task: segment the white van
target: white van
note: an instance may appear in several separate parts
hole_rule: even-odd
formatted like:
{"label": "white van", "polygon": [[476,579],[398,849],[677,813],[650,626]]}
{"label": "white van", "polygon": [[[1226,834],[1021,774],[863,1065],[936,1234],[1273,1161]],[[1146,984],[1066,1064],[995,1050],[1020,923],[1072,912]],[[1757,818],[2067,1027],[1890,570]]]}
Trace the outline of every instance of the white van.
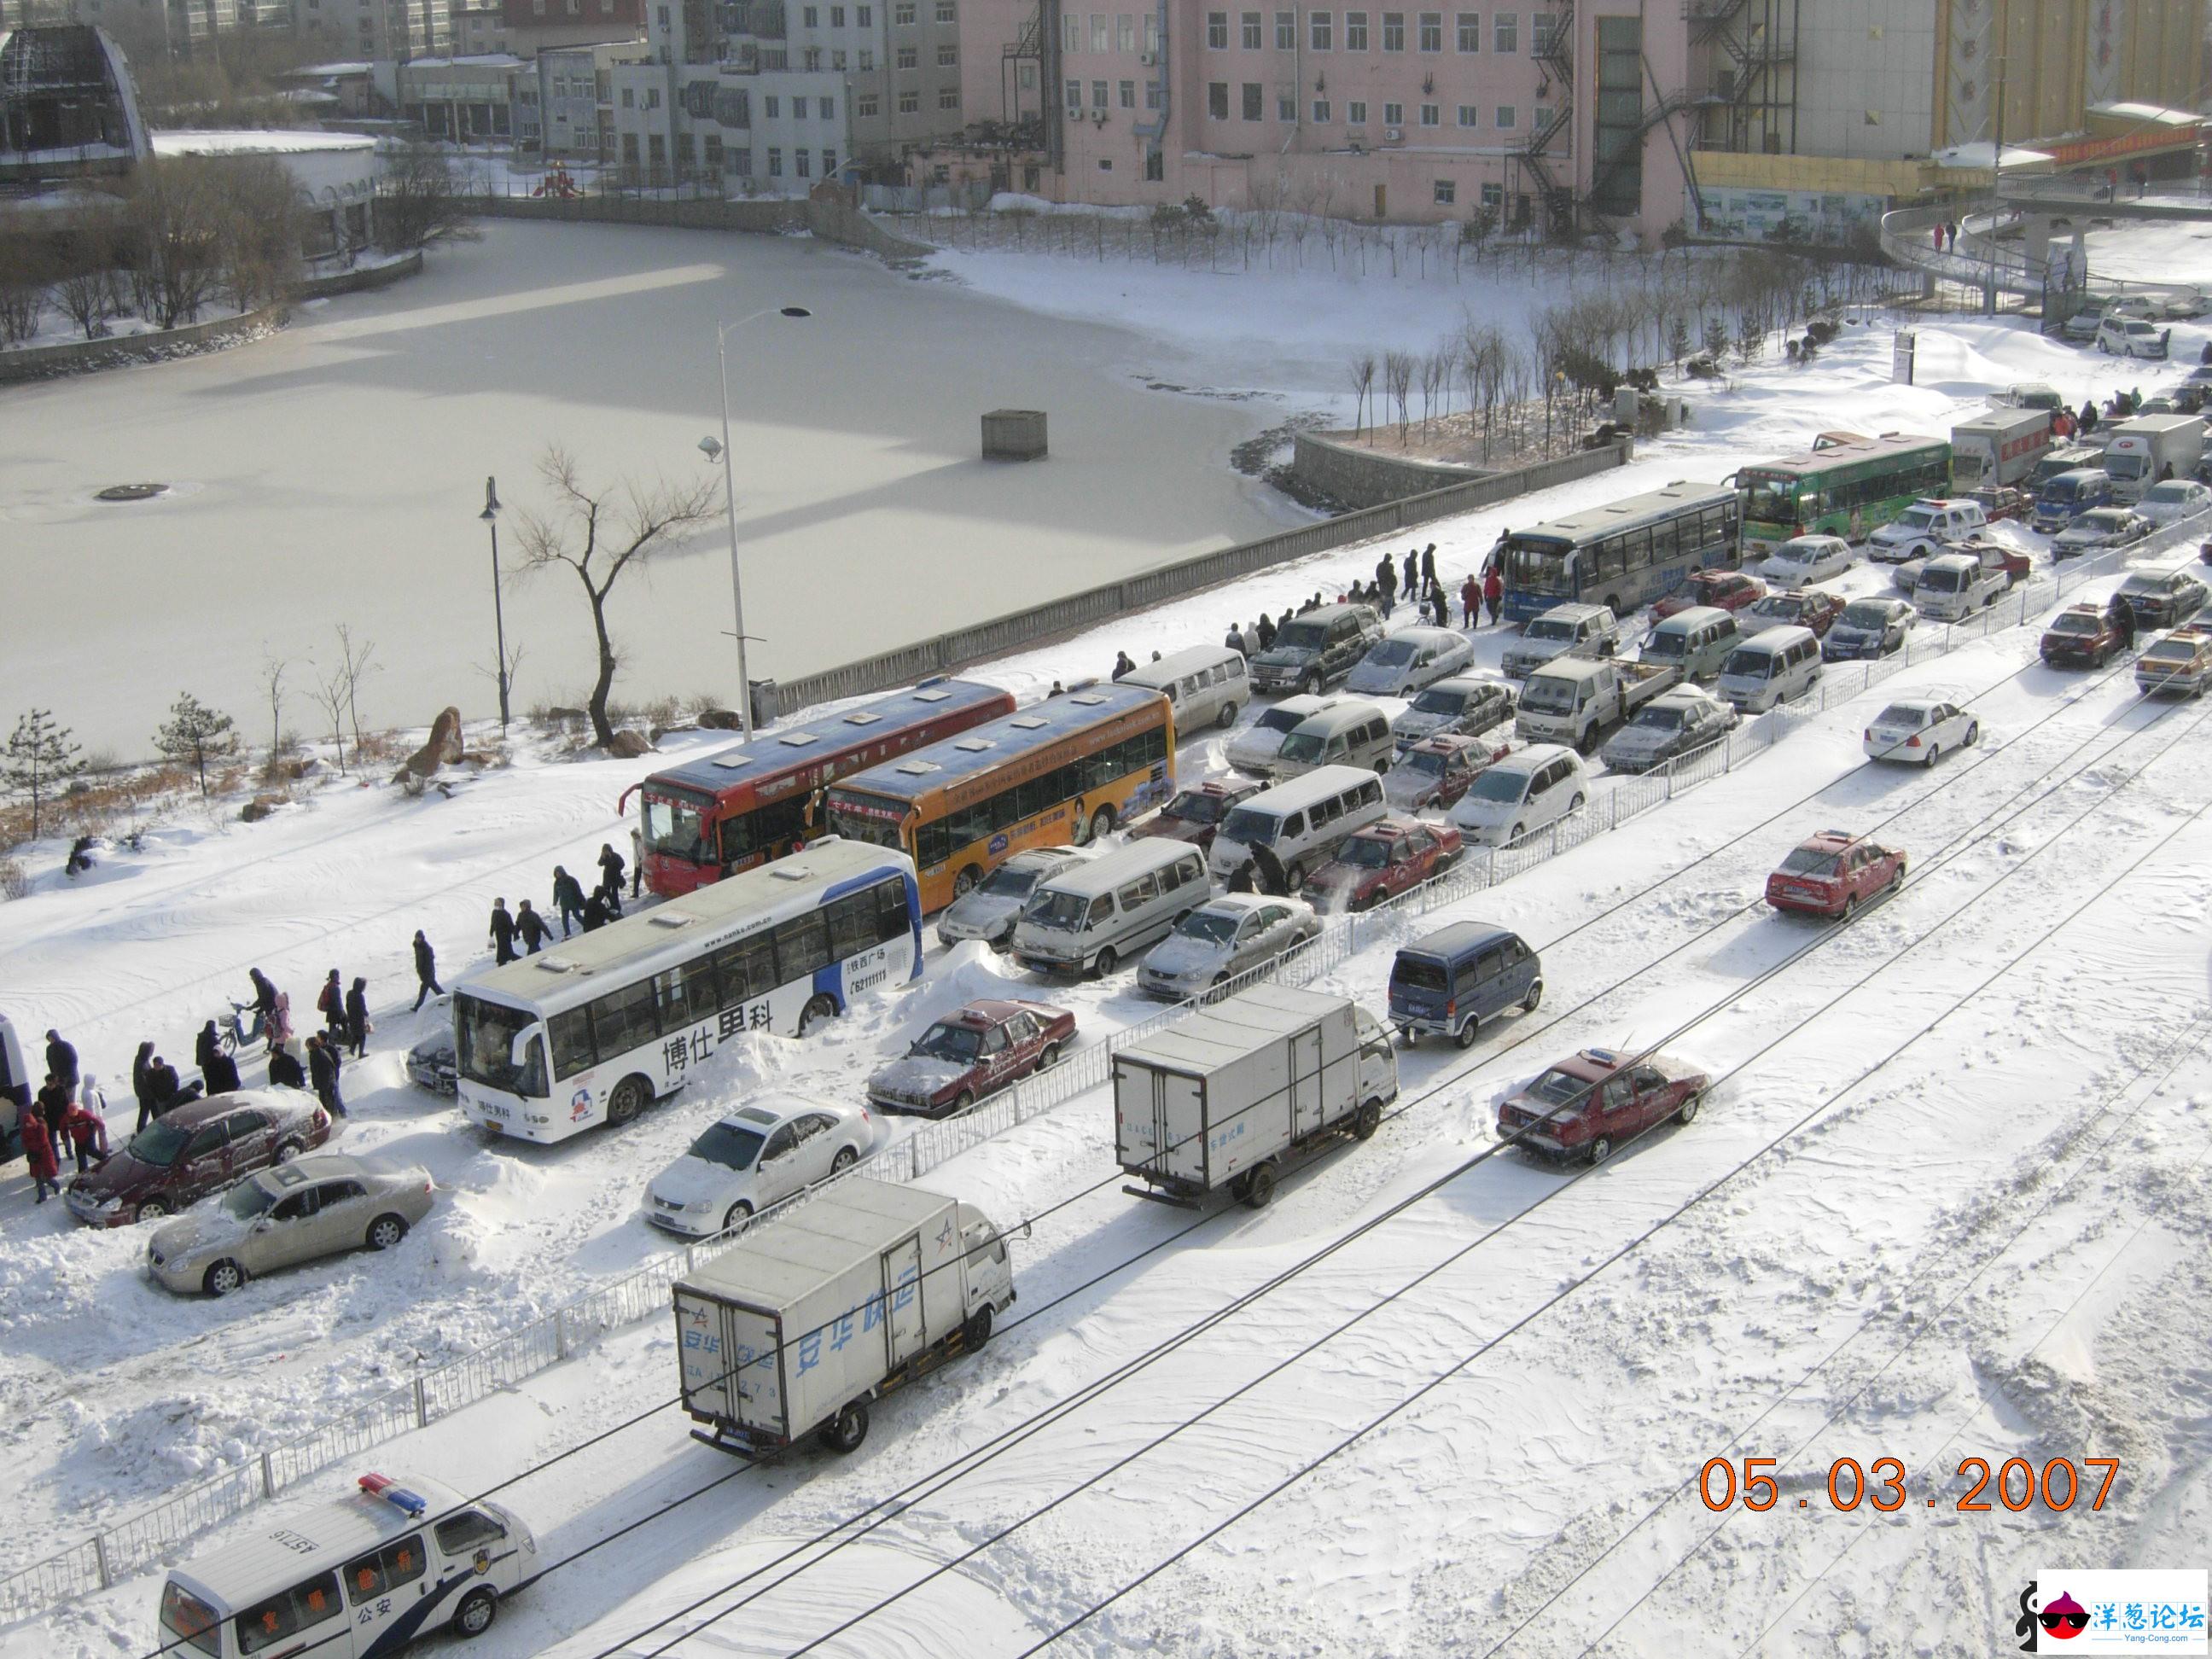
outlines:
{"label": "white van", "polygon": [[1723,662],[1717,686],[1720,695],[1742,712],[1758,714],[1806,694],[1822,678],[1823,665],[1819,639],[1807,628],[1784,625],[1765,629],[1738,646]]}
{"label": "white van", "polygon": [[313,1652],[320,1659],[386,1659],[422,1634],[447,1626],[469,1637],[483,1634],[495,1620],[500,1598],[537,1573],[537,1545],[528,1528],[501,1504],[476,1501],[433,1480],[362,1475],[356,1495],[284,1521],[171,1571],[161,1593],[159,1616],[165,1655],[228,1659]]}
{"label": "white van", "polygon": [[1170,932],[1178,921],[1214,896],[1200,849],[1184,842],[1147,837],[1039,883],[1014,930],[1011,951],[1022,965],[1036,972],[1069,975],[1111,973],[1121,960],[1133,957]]}
{"label": "white van", "polygon": [[1265,778],[1286,736],[1312,714],[1335,705],[1341,698],[1303,694],[1284,698],[1261,713],[1251,724],[1228,740],[1224,757],[1231,767],[1252,777]]}
{"label": "white van", "polygon": [[1191,733],[1211,723],[1226,730],[1249,696],[1245,657],[1232,648],[1218,645],[1191,647],[1143,665],[1122,677],[1121,684],[1146,687],[1162,692],[1172,707],[1177,733]]}
{"label": "white van", "polygon": [[1735,616],[1716,606],[1693,606],[1669,616],[1656,624],[1643,641],[1637,659],[1642,663],[1676,668],[1685,683],[1705,680],[1716,674],[1742,637]]}
{"label": "white van", "polygon": [[1584,807],[1591,788],[1579,756],[1563,745],[1540,743],[1492,763],[1448,813],[1447,821],[1462,830],[1468,842],[1491,847],[1504,846]]}
{"label": "white van", "polygon": [[1346,765],[1327,765],[1255,794],[1231,810],[1218,830],[1208,855],[1210,870],[1218,878],[1227,878],[1253,858],[1252,847],[1265,846],[1282,866],[1288,884],[1297,888],[1354,831],[1385,816],[1386,805],[1379,777],[1372,771]]}
{"label": "white van", "polygon": [[1287,781],[1324,766],[1346,765],[1367,768],[1380,774],[1389,769],[1396,749],[1389,716],[1374,704],[1360,701],[1344,701],[1309,716],[1285,737],[1279,751],[1265,769],[1267,776],[1277,781]]}

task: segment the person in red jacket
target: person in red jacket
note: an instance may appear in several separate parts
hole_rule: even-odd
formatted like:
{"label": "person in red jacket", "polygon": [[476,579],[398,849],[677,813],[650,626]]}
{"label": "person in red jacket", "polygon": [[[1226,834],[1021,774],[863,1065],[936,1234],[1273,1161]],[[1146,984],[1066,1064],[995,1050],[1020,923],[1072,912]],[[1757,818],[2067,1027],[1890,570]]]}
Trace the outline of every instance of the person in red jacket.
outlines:
{"label": "person in red jacket", "polygon": [[[58,1195],[60,1190],[56,1152],[42,1113],[33,1110],[22,1113],[19,1127],[29,1171],[37,1192],[36,1202],[43,1205],[51,1192]],[[48,1088],[54,1085],[51,1076],[46,1080]]]}
{"label": "person in red jacket", "polygon": [[1502,607],[1503,583],[1499,566],[1493,561],[1486,571],[1483,584],[1483,597],[1490,623],[1495,625],[1498,621]]}
{"label": "person in red jacket", "polygon": [[1461,593],[1464,627],[1471,630],[1479,625],[1481,599],[1481,586],[1477,577],[1471,573],[1463,584]]}

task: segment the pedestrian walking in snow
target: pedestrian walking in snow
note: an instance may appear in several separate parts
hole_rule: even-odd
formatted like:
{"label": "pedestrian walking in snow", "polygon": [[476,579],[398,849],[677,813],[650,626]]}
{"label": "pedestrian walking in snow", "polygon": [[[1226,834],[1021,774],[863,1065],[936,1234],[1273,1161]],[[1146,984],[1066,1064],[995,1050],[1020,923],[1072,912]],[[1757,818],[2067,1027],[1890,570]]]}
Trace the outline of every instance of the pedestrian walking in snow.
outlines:
{"label": "pedestrian walking in snow", "polygon": [[356,976],[345,998],[346,1025],[346,1040],[355,1058],[365,1057],[366,1039],[371,1029],[366,997],[366,981],[364,977]]}
{"label": "pedestrian walking in snow", "polygon": [[1136,665],[1125,651],[1117,651],[1115,661],[1111,671],[1112,681],[1119,682],[1135,669]]}
{"label": "pedestrian walking in snow", "polygon": [[641,896],[641,884],[644,865],[641,832],[634,827],[629,832],[632,848],[630,869],[630,896],[634,901]]}
{"label": "pedestrian walking in snow", "polygon": [[1493,562],[1486,571],[1483,582],[1483,597],[1490,623],[1494,625],[1498,622],[1502,606],[1503,585],[1501,573],[1497,563]]}
{"label": "pedestrian walking in snow", "polygon": [[581,927],[586,934],[607,925],[611,919],[604,890],[596,890],[586,899]]}
{"label": "pedestrian walking in snow", "polygon": [[[1046,696],[1046,701],[1066,695],[1065,688],[1060,680],[1054,678]],[[566,918],[564,914],[563,921],[565,930]]]}
{"label": "pedestrian walking in snow", "polygon": [[[211,1018],[205,1022],[194,1039],[194,1057],[196,1064],[204,1075],[208,1073],[216,1056],[222,1053],[221,1036],[215,1021]],[[140,1052],[143,1058],[150,1059],[152,1044],[143,1044]],[[134,1088],[140,1082],[140,1068],[134,1065]]]}
{"label": "pedestrian walking in snow", "polygon": [[489,939],[495,950],[495,965],[505,965],[517,959],[517,953],[514,948],[515,924],[502,896],[496,898],[490,915]]}
{"label": "pedestrian walking in snow", "polygon": [[79,1076],[78,1054],[75,1048],[61,1037],[57,1030],[50,1029],[46,1034],[46,1058],[48,1070],[67,1095],[73,1097]]}
{"label": "pedestrian walking in snow", "polygon": [[1435,544],[1429,544],[1423,550],[1421,566],[1425,588],[1433,590],[1439,586],[1435,562]]}
{"label": "pedestrian walking in snow", "polygon": [[561,917],[563,939],[568,937],[572,920],[580,924],[584,908],[584,894],[580,883],[562,866],[556,864],[553,871],[552,901]]}
{"label": "pedestrian walking in snow", "polygon": [[271,1087],[287,1087],[303,1090],[307,1087],[307,1079],[299,1058],[289,1045],[278,1049],[270,1055],[268,1068],[268,1080]]}
{"label": "pedestrian walking in snow", "polygon": [[2093,397],[2086,399],[2078,414],[2076,422],[2078,433],[2085,437],[2094,431],[2098,419],[2098,414]]}
{"label": "pedestrian walking in snow", "polygon": [[294,1033],[289,994],[279,989],[276,992],[274,1006],[268,1017],[268,1035],[271,1051],[291,1040]]}
{"label": "pedestrian walking in snow", "polygon": [[1429,598],[1435,625],[1439,628],[1448,628],[1449,624],[1449,599],[1440,582],[1431,587]]}
{"label": "pedestrian walking in snow", "polygon": [[83,1173],[106,1158],[109,1153],[105,1120],[106,1097],[96,1089],[96,1079],[88,1073],[82,1084],[79,1100],[70,1107],[66,1123],[79,1174]]}
{"label": "pedestrian walking in snow", "polygon": [[1259,649],[1262,653],[1272,648],[1277,631],[1276,626],[1267,613],[1262,612],[1257,624]]}
{"label": "pedestrian walking in snow", "polygon": [[343,994],[338,969],[332,968],[319,993],[316,1006],[322,1017],[325,1030],[336,1034],[343,1031],[344,1024]]}
{"label": "pedestrian walking in snow", "polygon": [[59,1172],[57,1151],[42,1117],[34,1113],[25,1115],[21,1126],[21,1139],[36,1193],[35,1203],[43,1204],[50,1194],[58,1195],[61,1189],[58,1179]]}
{"label": "pedestrian walking in snow", "polygon": [[1419,594],[1418,550],[1409,549],[1403,561],[1402,590],[1410,601]]}
{"label": "pedestrian walking in snow", "polygon": [[1463,619],[1462,627],[1471,630],[1479,623],[1481,598],[1481,585],[1476,576],[1471,573],[1464,581],[1461,592]]}
{"label": "pedestrian walking in snow", "polygon": [[414,963],[418,979],[418,994],[413,1009],[418,1012],[427,996],[444,994],[436,976],[434,951],[422,931],[419,929],[415,932],[413,941]]}
{"label": "pedestrian walking in snow", "polygon": [[[152,1120],[155,1115],[150,1079],[150,1071],[154,1055],[154,1044],[149,1041],[141,1042],[134,1057],[132,1070],[133,1092],[138,1105],[138,1114],[136,1129],[143,1131]],[[212,1039],[216,1023],[211,1019],[206,1023],[205,1034]]]}
{"label": "pedestrian walking in snow", "polygon": [[1224,637],[1224,644],[1226,648],[1242,654],[1249,654],[1246,639],[1239,624],[1232,621]]}
{"label": "pedestrian walking in snow", "polygon": [[341,1060],[337,1046],[324,1032],[311,1033],[307,1040],[309,1073],[313,1089],[321,1103],[334,1117],[343,1118],[348,1115],[339,1089]]}
{"label": "pedestrian walking in snow", "polygon": [[609,844],[603,844],[598,862],[602,872],[602,889],[609,912],[616,918],[623,914],[621,900],[624,862]]}
{"label": "pedestrian walking in snow", "polygon": [[536,954],[551,936],[551,932],[541,915],[534,910],[529,899],[521,900],[515,919],[515,927],[523,942],[526,953]]}
{"label": "pedestrian walking in snow", "polygon": [[1395,595],[1396,582],[1396,574],[1394,563],[1387,553],[1379,556],[1376,570],[1376,580],[1380,588]]}

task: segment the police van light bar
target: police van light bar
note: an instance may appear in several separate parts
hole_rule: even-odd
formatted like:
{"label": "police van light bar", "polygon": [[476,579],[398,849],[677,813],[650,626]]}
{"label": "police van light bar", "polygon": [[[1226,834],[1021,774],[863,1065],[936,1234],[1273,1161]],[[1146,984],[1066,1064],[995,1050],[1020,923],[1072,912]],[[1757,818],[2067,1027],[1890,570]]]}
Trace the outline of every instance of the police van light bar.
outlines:
{"label": "police van light bar", "polygon": [[428,1501],[416,1493],[397,1486],[389,1476],[371,1472],[360,1477],[357,1485],[366,1493],[381,1498],[410,1516],[418,1517],[427,1511]]}

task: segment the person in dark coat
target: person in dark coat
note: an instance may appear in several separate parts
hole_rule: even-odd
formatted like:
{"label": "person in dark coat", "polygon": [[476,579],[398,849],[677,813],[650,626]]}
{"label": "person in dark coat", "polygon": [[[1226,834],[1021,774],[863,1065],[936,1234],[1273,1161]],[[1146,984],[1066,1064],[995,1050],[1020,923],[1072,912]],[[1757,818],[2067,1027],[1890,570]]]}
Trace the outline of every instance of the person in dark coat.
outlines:
{"label": "person in dark coat", "polygon": [[365,1057],[366,1037],[369,1030],[365,976],[356,976],[345,998],[346,1025],[346,1041],[356,1058]]}
{"label": "person in dark coat", "polygon": [[153,1098],[153,1115],[157,1120],[176,1104],[182,1090],[182,1084],[176,1069],[167,1062],[165,1058],[157,1054],[151,1061],[149,1074],[149,1087]]}
{"label": "person in dark coat", "polygon": [[[138,1104],[137,1131],[145,1128],[155,1114],[149,1074],[154,1055],[154,1045],[149,1040],[140,1043],[133,1061],[132,1069],[133,1092]],[[206,1031],[213,1033],[215,1030],[214,1020],[209,1020]]]}
{"label": "person in dark coat", "polygon": [[1436,569],[1434,544],[1428,544],[1423,551],[1421,560],[1422,576],[1426,589],[1433,590],[1439,585]]}
{"label": "person in dark coat", "polygon": [[1277,632],[1277,627],[1267,612],[1262,612],[1258,623],[1258,642],[1260,651],[1263,653],[1272,648]]}
{"label": "person in dark coat", "polygon": [[73,1099],[79,1076],[78,1054],[75,1048],[61,1037],[57,1030],[50,1029],[46,1034],[47,1042],[46,1054],[47,1067],[53,1078],[64,1090],[66,1097]]}
{"label": "person in dark coat", "polygon": [[1378,586],[1386,592],[1395,594],[1396,585],[1396,571],[1393,562],[1387,553],[1378,557],[1376,578]]}
{"label": "person in dark coat", "polygon": [[1273,849],[1259,843],[1251,846],[1252,857],[1251,861],[1259,891],[1272,896],[1287,896],[1291,890],[1285,870]]}
{"label": "person in dark coat", "polygon": [[272,1087],[287,1087],[303,1090],[307,1087],[307,1079],[299,1059],[288,1046],[271,1053],[269,1062],[269,1082]]}
{"label": "person in dark coat", "polygon": [[513,916],[507,909],[504,896],[496,899],[490,916],[489,938],[495,951],[495,965],[504,965],[518,959],[514,946],[515,924]]}
{"label": "person in dark coat", "polygon": [[2125,599],[2116,592],[2108,602],[2106,615],[2109,624],[2118,635],[2123,651],[2132,650],[2134,646],[2135,619],[2132,609]]}
{"label": "person in dark coat", "polygon": [[582,929],[586,934],[607,925],[611,919],[604,892],[596,890],[586,900],[582,920]]}
{"label": "person in dark coat", "polygon": [[[194,1042],[194,1062],[204,1073],[211,1066],[216,1055],[222,1052],[221,1037],[215,1021],[210,1018],[196,1036]],[[142,1045],[141,1058],[151,1058],[152,1044]],[[138,1068],[134,1066],[134,1087],[139,1080]]]}
{"label": "person in dark coat", "polygon": [[444,992],[436,977],[434,952],[423,931],[417,929],[413,939],[414,962],[418,978],[418,995],[413,1009],[418,1012],[427,996],[434,994],[442,995]]}
{"label": "person in dark coat", "polygon": [[622,914],[621,891],[625,866],[623,860],[610,844],[603,844],[598,861],[602,872],[602,891],[605,897],[608,910],[612,916],[620,917]]}
{"label": "person in dark coat", "polygon": [[318,994],[317,1010],[322,1015],[325,1029],[334,1034],[342,1033],[344,1027],[343,993],[338,970],[333,967]]}
{"label": "person in dark coat", "polygon": [[1133,672],[1136,665],[1125,651],[1117,651],[1116,658],[1111,672],[1112,681],[1118,682]]}
{"label": "person in dark coat", "polygon": [[343,1118],[348,1116],[339,1090],[341,1060],[337,1048],[324,1032],[311,1033],[307,1040],[309,1076],[313,1089],[324,1107],[335,1117]]}
{"label": "person in dark coat", "polygon": [[580,883],[562,866],[556,865],[553,871],[552,902],[560,914],[563,939],[568,937],[572,921],[580,924],[585,908],[585,896]]}
{"label": "person in dark coat", "polygon": [[[1056,678],[1046,695],[1046,701],[1066,695],[1065,686]],[[564,914],[563,921],[565,929],[566,917]]]}
{"label": "person in dark coat", "polygon": [[59,1170],[57,1149],[42,1116],[35,1112],[25,1115],[21,1126],[21,1139],[36,1191],[36,1203],[43,1204],[50,1194],[58,1195],[61,1190],[58,1181]]}
{"label": "person in dark coat", "polygon": [[2095,430],[2099,417],[2094,398],[2085,398],[2076,419],[2077,431],[2085,437]]}
{"label": "person in dark coat", "polygon": [[277,994],[272,981],[257,968],[248,970],[255,991],[252,1006],[258,1012],[264,1027],[276,1009]]}
{"label": "person in dark coat", "polygon": [[235,1060],[231,1055],[218,1049],[202,1069],[205,1093],[210,1096],[234,1092],[241,1089],[242,1082]]}
{"label": "person in dark coat", "polygon": [[1248,654],[1247,643],[1239,624],[1232,621],[1223,641],[1224,648],[1243,654]]}
{"label": "person in dark coat", "polygon": [[42,1122],[59,1157],[65,1152],[67,1143],[66,1126],[71,1103],[70,1088],[50,1071],[34,1099],[33,1112]]}
{"label": "person in dark coat", "polygon": [[551,936],[551,931],[540,915],[534,910],[530,901],[526,898],[521,901],[515,919],[515,927],[523,942],[526,953],[536,954]]}
{"label": "person in dark coat", "polygon": [[1435,624],[1440,628],[1449,628],[1449,597],[1439,582],[1431,587],[1429,598]]}
{"label": "person in dark coat", "polygon": [[1257,891],[1255,861],[1249,858],[1238,865],[1229,878],[1225,890],[1233,894],[1250,894]]}
{"label": "person in dark coat", "polygon": [[1418,595],[1420,591],[1419,585],[1419,561],[1417,550],[1409,549],[1403,561],[1402,588],[1409,599]]}

